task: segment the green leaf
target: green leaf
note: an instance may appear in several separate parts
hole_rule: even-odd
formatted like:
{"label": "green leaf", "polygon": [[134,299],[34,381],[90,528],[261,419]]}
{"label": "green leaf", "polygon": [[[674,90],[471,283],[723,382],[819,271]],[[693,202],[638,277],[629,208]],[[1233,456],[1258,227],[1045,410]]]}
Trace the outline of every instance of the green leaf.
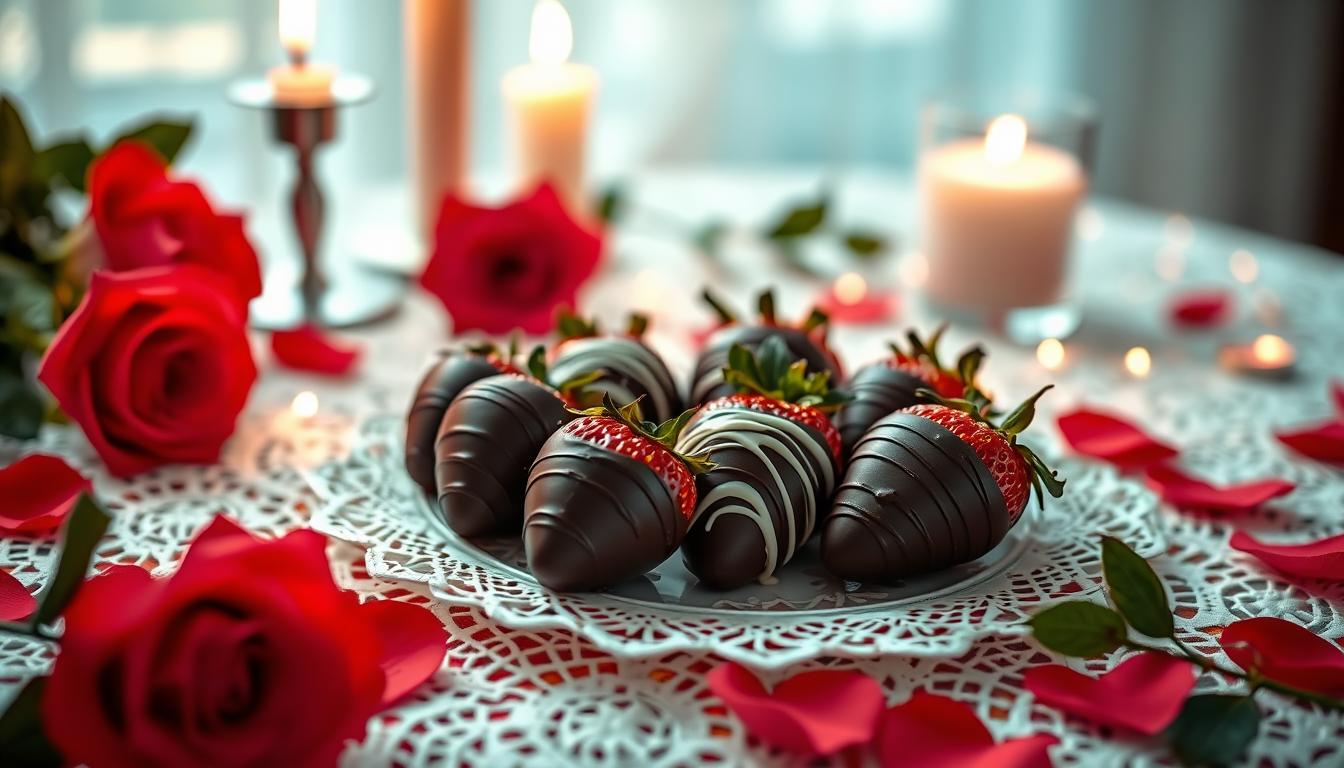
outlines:
{"label": "green leaf", "polygon": [[30,621],[33,627],[48,625],[58,618],[85,579],[95,549],[111,520],[94,498],[87,494],[81,494],[64,527],[61,553],[54,573],[47,585],[38,596],[39,605]]}
{"label": "green leaf", "polygon": [[20,371],[5,367],[0,369],[0,435],[25,440],[35,438],[38,434],[44,417],[44,403],[40,391]]}
{"label": "green leaf", "polygon": [[0,96],[0,201],[11,201],[28,182],[34,158],[34,151],[26,124],[16,105],[8,98]]}
{"label": "green leaf", "polygon": [[192,134],[194,123],[190,120],[180,121],[152,118],[149,121],[129,129],[117,136],[109,146],[114,145],[123,140],[138,140],[151,146],[171,165]]}
{"label": "green leaf", "polygon": [[62,765],[64,761],[53,745],[46,739],[42,725],[41,702],[47,679],[46,677],[31,678],[12,700],[0,718],[0,754],[4,755],[9,765],[37,768],[56,767]]}
{"label": "green leaf", "polygon": [[1165,730],[1164,735],[1181,761],[1186,764],[1219,766],[1239,763],[1244,752],[1257,735],[1261,716],[1258,707],[1251,696],[1232,694],[1202,694],[1188,697],[1177,717]]}
{"label": "green leaf", "polygon": [[545,346],[539,344],[533,348],[525,363],[527,372],[534,378],[544,383],[549,383],[549,372],[546,357],[546,351]]}
{"label": "green leaf", "polygon": [[1147,561],[1118,539],[1108,536],[1102,536],[1102,558],[1103,572],[1110,596],[1119,612],[1135,630],[1151,638],[1171,638],[1174,634],[1174,622],[1164,585]]}
{"label": "green leaf", "polygon": [[73,139],[49,146],[39,152],[36,157],[36,171],[47,179],[59,179],[78,192],[84,192],[88,169],[95,158],[95,153],[86,139],[82,137]]}
{"label": "green leaf", "polygon": [[1009,435],[1017,435],[1026,429],[1034,420],[1036,403],[1043,394],[1053,388],[1053,384],[1043,387],[1003,418],[999,427],[1001,431]]}
{"label": "green leaf", "polygon": [[852,231],[845,234],[843,238],[844,245],[854,256],[864,258],[878,255],[887,250],[888,244],[885,238],[878,234],[859,231]]}
{"label": "green leaf", "polygon": [[600,220],[611,224],[620,216],[624,209],[624,190],[620,184],[612,184],[605,189],[599,199],[597,210],[597,214]]}
{"label": "green leaf", "polygon": [[556,330],[561,339],[571,339],[592,337],[598,335],[599,330],[596,321],[590,321],[575,313],[567,306],[562,306],[557,309],[555,317]]}
{"label": "green leaf", "polygon": [[798,206],[786,212],[783,216],[767,229],[765,237],[771,240],[785,240],[810,234],[817,230],[825,221],[828,205],[828,200],[824,196],[813,202]]}
{"label": "green leaf", "polygon": [[1097,657],[1113,651],[1125,642],[1127,633],[1124,621],[1120,615],[1108,607],[1085,601],[1068,601],[1035,613],[1029,621],[1035,640],[1050,650],[1072,657]]}

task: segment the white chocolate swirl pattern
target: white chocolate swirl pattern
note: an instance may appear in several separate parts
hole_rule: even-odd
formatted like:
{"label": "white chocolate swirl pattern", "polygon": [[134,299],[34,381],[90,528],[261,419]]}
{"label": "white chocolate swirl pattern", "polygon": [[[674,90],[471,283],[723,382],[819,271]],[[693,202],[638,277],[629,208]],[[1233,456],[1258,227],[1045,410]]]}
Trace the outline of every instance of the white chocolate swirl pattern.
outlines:
{"label": "white chocolate swirl pattern", "polygon": [[[693,528],[683,548],[689,568],[704,581],[717,587],[732,587],[754,580],[770,584],[777,568],[788,562],[801,545],[809,539],[816,525],[818,512],[834,488],[837,468],[825,438],[809,427],[779,416],[743,407],[730,406],[706,411],[685,430],[676,447],[682,453],[706,454],[717,466],[698,478],[699,498]],[[734,523],[730,518],[749,520],[751,527]]]}
{"label": "white chocolate swirl pattern", "polygon": [[658,422],[672,418],[680,412],[680,399],[675,381],[662,360],[646,344],[627,337],[613,336],[571,339],[560,345],[551,368],[551,380],[558,382],[589,371],[603,369],[608,373],[592,385],[608,393],[618,405],[624,405],[643,395],[646,418]]}

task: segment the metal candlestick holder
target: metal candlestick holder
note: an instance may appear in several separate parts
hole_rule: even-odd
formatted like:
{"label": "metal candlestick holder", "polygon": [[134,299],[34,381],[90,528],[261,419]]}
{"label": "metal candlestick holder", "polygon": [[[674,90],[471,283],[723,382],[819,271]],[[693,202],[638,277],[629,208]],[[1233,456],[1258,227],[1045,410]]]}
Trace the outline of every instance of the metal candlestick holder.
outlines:
{"label": "metal candlestick holder", "polygon": [[318,148],[335,140],[338,109],[367,101],[374,94],[371,80],[357,76],[340,76],[333,81],[330,92],[303,99],[282,99],[266,78],[237,82],[229,90],[230,101],[241,106],[270,112],[274,141],[294,148],[297,176],[291,196],[291,213],[302,259],[298,275],[286,274],[283,280],[269,269],[262,296],[253,301],[249,309],[252,326],[267,329],[291,328],[307,322],[328,327],[348,327],[381,319],[395,312],[406,291],[405,279],[390,273],[371,270],[350,259],[324,263],[319,257],[324,215],[324,198],[315,173],[314,162]]}

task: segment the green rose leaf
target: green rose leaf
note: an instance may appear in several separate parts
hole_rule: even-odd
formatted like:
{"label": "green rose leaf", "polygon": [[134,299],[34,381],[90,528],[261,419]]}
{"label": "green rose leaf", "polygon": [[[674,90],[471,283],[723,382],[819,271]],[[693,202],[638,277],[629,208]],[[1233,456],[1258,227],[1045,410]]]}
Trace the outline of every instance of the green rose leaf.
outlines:
{"label": "green rose leaf", "polygon": [[888,241],[879,234],[860,231],[852,231],[844,235],[843,243],[853,256],[866,258],[878,255],[888,249]]}
{"label": "green rose leaf", "polygon": [[62,757],[45,737],[42,726],[40,705],[47,678],[37,677],[28,681],[11,702],[0,718],[0,754],[5,755],[9,765],[31,766],[35,768],[57,767],[63,764]]}
{"label": "green rose leaf", "polygon": [[31,620],[31,625],[37,627],[49,624],[58,618],[85,579],[93,554],[111,519],[92,496],[82,493],[66,523],[62,540],[62,550],[54,573],[50,581],[38,596],[39,605]]}
{"label": "green rose leaf", "polygon": [[173,163],[177,156],[192,134],[193,124],[191,120],[179,121],[154,118],[147,122],[131,128],[116,137],[109,146],[128,139],[141,141],[153,147],[169,164]]}
{"label": "green rose leaf", "polygon": [[1033,615],[1029,622],[1035,640],[1048,649],[1067,656],[1078,657],[1097,657],[1113,651],[1126,641],[1126,626],[1122,617],[1110,608],[1085,601],[1069,601],[1043,610]]}
{"label": "green rose leaf", "polygon": [[32,439],[38,435],[44,416],[44,402],[41,394],[17,366],[0,364],[0,435],[23,440]]}
{"label": "green rose leaf", "polygon": [[618,184],[613,184],[604,190],[599,199],[597,214],[602,221],[610,223],[615,221],[624,211],[624,189]]}
{"label": "green rose leaf", "polygon": [[86,190],[86,180],[88,168],[95,159],[95,154],[89,143],[82,137],[49,146],[39,152],[36,158],[37,170],[44,178],[61,180],[71,188],[81,193]]}
{"label": "green rose leaf", "polygon": [[1192,696],[1186,701],[1177,717],[1164,733],[1173,750],[1183,763],[1190,765],[1212,765],[1217,766],[1237,764],[1246,749],[1256,736],[1261,716],[1257,705],[1250,696],[1227,694],[1204,694]]}
{"label": "green rose leaf", "polygon": [[0,97],[0,201],[12,201],[19,190],[27,184],[34,159],[34,150],[26,124],[16,105],[10,99]]}
{"label": "green rose leaf", "polygon": [[816,201],[796,207],[786,212],[784,216],[766,230],[766,238],[773,240],[785,240],[809,234],[817,230],[825,221],[828,205],[827,199],[823,196]]}
{"label": "green rose leaf", "polygon": [[1171,638],[1174,634],[1174,622],[1164,585],[1147,561],[1118,539],[1104,535],[1102,542],[1102,557],[1103,571],[1109,594],[1117,609],[1134,629],[1147,636],[1157,638]]}

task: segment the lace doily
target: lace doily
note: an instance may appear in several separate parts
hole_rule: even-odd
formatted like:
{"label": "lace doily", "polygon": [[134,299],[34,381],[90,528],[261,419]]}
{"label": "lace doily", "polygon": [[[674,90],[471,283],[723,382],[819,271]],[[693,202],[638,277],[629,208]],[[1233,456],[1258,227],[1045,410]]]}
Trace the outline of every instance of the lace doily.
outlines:
{"label": "lace doily", "polygon": [[1105,532],[1123,539],[1147,557],[1159,553],[1165,545],[1156,528],[1154,497],[1136,484],[1098,466],[1066,465],[1072,491],[1064,499],[1051,501],[997,550],[947,584],[916,585],[903,591],[867,586],[857,591],[798,562],[786,569],[780,585],[756,588],[697,604],[679,595],[680,585],[664,595],[645,582],[625,594],[559,594],[543,588],[515,564],[520,557],[516,539],[488,552],[475,549],[436,524],[425,495],[402,470],[403,421],[398,415],[368,421],[347,458],[320,468],[311,480],[321,498],[310,525],[330,536],[367,547],[369,573],[376,577],[421,582],[446,603],[480,607],[487,616],[509,626],[530,629],[567,629],[583,635],[599,649],[617,656],[642,657],[673,651],[707,651],[759,668],[781,668],[821,655],[848,656],[951,656],[965,652],[978,636],[1022,634],[1028,614],[1058,599],[1072,599],[1094,590],[1100,567],[1097,536]]}
{"label": "lace doily", "polygon": [[[1231,329],[1164,346],[1160,304],[1168,288],[1145,269],[1163,241],[1161,218],[1110,206],[1104,212],[1105,234],[1079,266],[1090,314],[1062,372],[1047,374],[1036,366],[1030,350],[995,342],[990,363],[997,387],[1014,394],[1028,392],[1052,377],[1060,384],[1040,418],[1040,437],[1048,438],[1053,411],[1083,401],[1109,405],[1182,446],[1188,468],[1219,482],[1277,475],[1296,481],[1299,490],[1256,513],[1230,520],[1158,509],[1166,552],[1150,560],[1172,587],[1183,640],[1222,662],[1216,636],[1227,623],[1253,615],[1282,615],[1338,642],[1344,634],[1344,586],[1288,580],[1225,545],[1234,526],[1271,540],[1298,541],[1344,532],[1344,473],[1289,456],[1270,438],[1270,430],[1326,417],[1325,381],[1344,372],[1344,270],[1301,249],[1200,223],[1184,259],[1191,281],[1227,283],[1226,255],[1247,247],[1262,260],[1257,286],[1238,290],[1242,320]],[[761,748],[705,688],[704,676],[722,657],[702,652],[658,652],[638,658],[612,655],[582,634],[562,629],[519,628],[493,619],[483,608],[434,597],[424,583],[373,577],[362,548],[336,543],[331,553],[338,581],[369,599],[409,599],[430,606],[450,631],[450,660],[434,679],[370,722],[366,738],[345,751],[346,766],[614,766],[797,765],[796,759]],[[232,515],[254,530],[273,534],[307,524],[319,501],[304,479],[325,463],[359,466],[349,450],[368,441],[358,430],[373,417],[375,435],[403,406],[443,318],[427,300],[415,296],[396,322],[354,334],[367,347],[362,375],[351,382],[329,382],[265,367],[243,422],[219,466],[168,468],[125,482],[106,476],[84,439],[71,429],[48,429],[38,443],[0,442],[0,463],[35,450],[61,455],[94,480],[99,495],[116,513],[97,562],[137,563],[160,573],[171,571],[193,533],[216,511]],[[1038,704],[1021,686],[1025,668],[1060,661],[1021,636],[989,634],[950,658],[894,655],[816,658],[762,674],[768,683],[810,667],[857,668],[879,680],[893,705],[920,688],[933,690],[971,704],[998,739],[1046,731],[1061,738],[1050,754],[1057,765],[1142,766],[1169,764],[1170,757],[1158,742],[1097,729]],[[1245,763],[1286,768],[1344,765],[1344,717],[1261,692],[1264,721]],[[1284,309],[1276,329],[1299,349],[1299,378],[1283,384],[1228,377],[1210,366],[1216,344],[1259,332],[1243,319],[1265,291]],[[0,701],[51,666],[52,651],[44,644],[0,634]],[[52,538],[2,537],[0,565],[31,587],[46,582],[54,558]],[[654,283],[669,305],[690,305],[705,276],[685,274],[687,255],[662,247],[655,256],[682,260],[667,268],[649,261],[636,267],[669,276]],[[630,302],[632,272],[610,274],[592,288],[588,302],[622,311]],[[837,335],[851,361],[879,355],[887,332],[842,328]],[[1117,362],[1125,349],[1140,343],[1153,350],[1153,373],[1145,382],[1129,379]],[[317,393],[322,407],[316,417],[298,418],[287,406],[304,389]],[[1083,570],[1078,581],[1064,580],[1049,596],[1096,589],[1095,572]],[[402,478],[399,471],[359,479],[370,496]],[[752,273],[730,290],[741,295],[778,277]],[[1068,662],[1077,669],[1099,673],[1123,660],[1117,656],[1097,662]],[[1064,470],[1072,478],[1108,471],[1078,462]],[[874,217],[892,210],[891,195],[871,196]],[[1207,675],[1200,685],[1215,689],[1230,684]],[[1116,487],[1144,494],[1132,481],[1113,479]],[[923,322],[912,306],[900,321]],[[685,362],[688,354],[674,346],[663,350]],[[803,301],[803,287],[780,303]],[[696,317],[673,327],[695,328]]]}

